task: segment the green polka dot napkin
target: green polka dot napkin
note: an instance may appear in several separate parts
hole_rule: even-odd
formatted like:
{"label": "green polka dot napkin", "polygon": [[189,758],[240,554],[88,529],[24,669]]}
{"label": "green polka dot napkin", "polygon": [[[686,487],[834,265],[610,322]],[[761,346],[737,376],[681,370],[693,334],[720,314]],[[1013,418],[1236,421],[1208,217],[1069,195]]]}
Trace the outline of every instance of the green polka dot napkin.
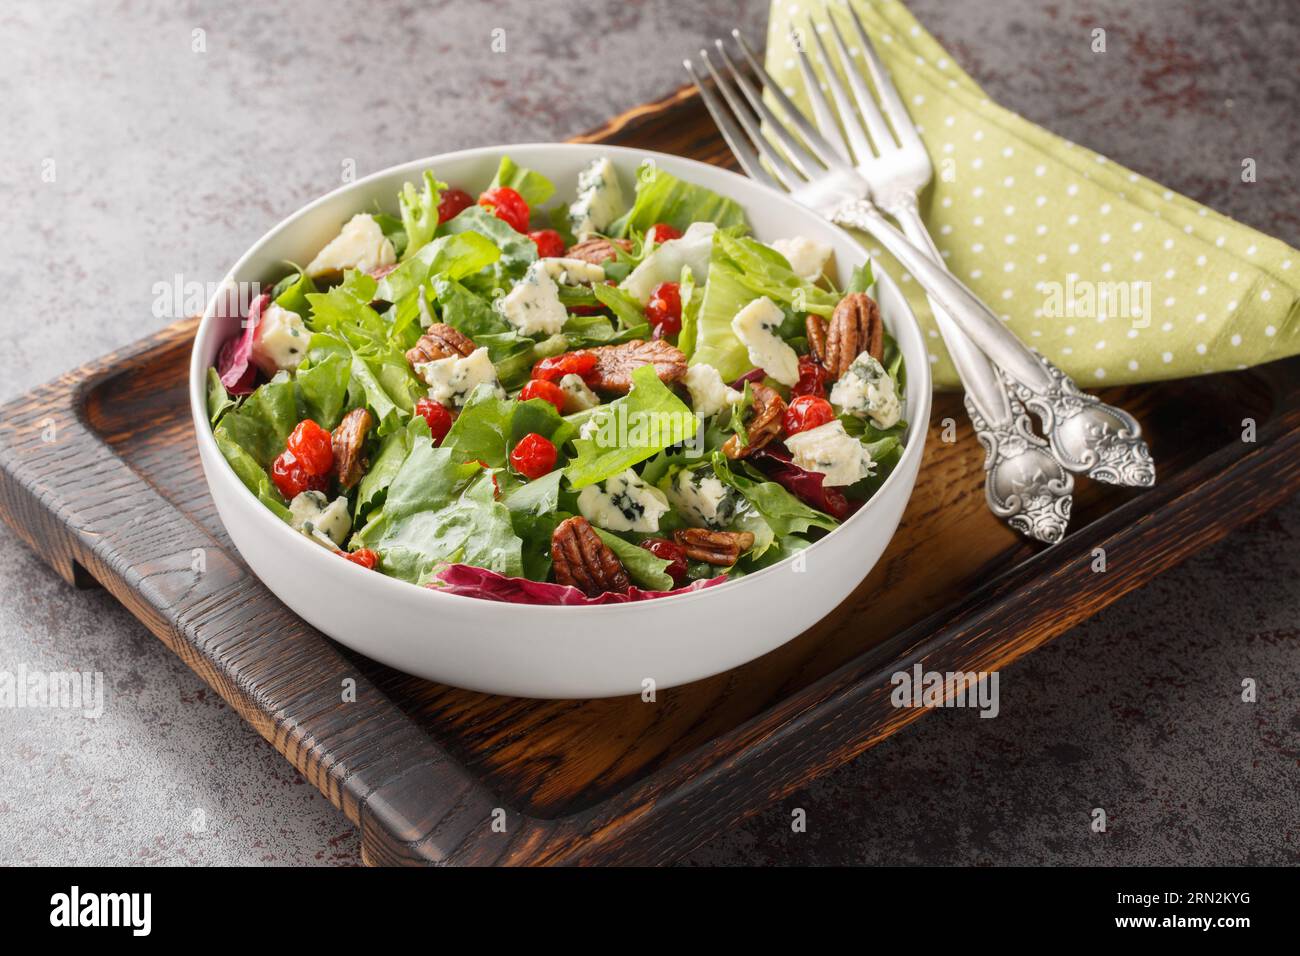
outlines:
{"label": "green polka dot napkin", "polygon": [[[1045,353],[1083,386],[1148,381],[1244,367],[1300,353],[1300,255],[1289,246],[1212,211],[1089,150],[1069,142],[992,103],[898,0],[852,0],[916,123],[934,164],[933,184],[921,195],[921,211],[950,269],[988,303],[1025,342]],[[805,34],[810,14],[824,33],[832,2],[776,0],[772,7],[767,50],[767,68],[804,110],[808,104],[795,58],[796,45],[816,52],[816,44]],[[897,278],[928,335],[936,387],[959,387],[920,287],[866,235],[864,243]],[[835,11],[847,41],[853,36],[847,10]],[[851,46],[856,67],[867,73],[858,49]]]}

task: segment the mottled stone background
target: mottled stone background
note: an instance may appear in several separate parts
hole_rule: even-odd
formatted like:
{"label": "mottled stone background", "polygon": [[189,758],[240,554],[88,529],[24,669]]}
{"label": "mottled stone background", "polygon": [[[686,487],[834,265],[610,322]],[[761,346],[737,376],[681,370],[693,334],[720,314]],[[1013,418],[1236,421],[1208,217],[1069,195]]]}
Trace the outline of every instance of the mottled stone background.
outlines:
{"label": "mottled stone background", "polygon": [[[173,317],[152,313],[153,284],[175,276],[215,282],[239,253],[288,212],[339,183],[341,164],[350,157],[361,174],[421,155],[472,145],[565,138],[681,83],[680,58],[735,24],[761,40],[766,3],[711,0],[564,2],[175,3],[7,1],[0,9],[0,282],[0,400],[155,330]],[[1154,582],[1002,674],[1000,718],[986,721],[967,711],[938,712],[846,767],[690,854],[688,863],[1300,863],[1300,640],[1300,504],[1292,503]],[[358,841],[350,824],[106,593],[74,593],[20,545],[0,549],[0,669],[103,670],[108,682],[106,715],[96,722],[35,711],[0,711],[0,863],[358,863]],[[914,12],[997,99],[1054,130],[1296,245],[1300,240],[1297,8],[1293,0],[1032,3],[1028,0],[915,0]],[[1258,159],[1259,183],[1244,186],[1236,176],[1242,156]],[[1100,805],[1110,815],[1107,834],[1089,833],[1089,810]],[[1089,52],[1089,30],[1108,29],[1108,54]],[[1242,677],[1259,681],[1259,703],[1239,702]],[[790,810],[808,811],[808,833],[790,834]],[[506,29],[507,53],[488,52],[492,28]],[[193,29],[206,30],[206,53],[191,52]],[[54,159],[55,182],[41,181],[44,160]],[[207,818],[201,835],[189,826],[197,809]]]}

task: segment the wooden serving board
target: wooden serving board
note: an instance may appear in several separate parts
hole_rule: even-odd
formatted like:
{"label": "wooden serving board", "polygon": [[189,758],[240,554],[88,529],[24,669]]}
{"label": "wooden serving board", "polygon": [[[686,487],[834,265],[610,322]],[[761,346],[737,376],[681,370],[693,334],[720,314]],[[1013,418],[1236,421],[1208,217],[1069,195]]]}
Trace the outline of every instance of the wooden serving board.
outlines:
{"label": "wooden serving board", "polygon": [[[1243,372],[1108,391],[1106,397],[1136,413],[1149,437],[1160,472],[1157,488],[1139,493],[1080,481],[1069,537],[1051,549],[1029,545],[993,517],[983,502],[981,453],[956,395],[937,396],[925,461],[900,529],[878,566],[850,598],[813,629],[764,657],[725,674],[642,699],[538,701],[472,693],[404,675],[343,650],[292,614],[248,571],[221,528],[200,470],[187,401],[187,362],[195,323],[187,320],[132,348],[70,373],[0,410],[0,512],[24,540],[74,585],[104,585],[208,682],[361,830],[368,863],[662,863],[880,741],[925,712],[891,706],[889,676],[919,661],[928,671],[991,670],[1003,667],[1300,489],[1300,364],[1294,361]],[[728,164],[730,157],[693,92],[685,90],[626,114],[582,140],[641,146]],[[1256,441],[1243,441],[1243,418],[1257,422]],[[943,442],[943,420],[956,422],[956,442]],[[1106,549],[1106,572],[1093,571],[1096,548]],[[341,700],[347,679],[356,680],[356,702]],[[700,621],[701,641],[720,622]]]}

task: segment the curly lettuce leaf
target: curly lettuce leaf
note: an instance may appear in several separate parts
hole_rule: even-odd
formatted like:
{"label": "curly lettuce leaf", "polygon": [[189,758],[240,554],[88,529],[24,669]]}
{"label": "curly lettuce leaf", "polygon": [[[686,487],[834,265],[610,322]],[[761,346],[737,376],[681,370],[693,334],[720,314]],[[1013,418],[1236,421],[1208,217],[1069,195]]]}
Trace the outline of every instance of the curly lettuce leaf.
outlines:
{"label": "curly lettuce leaf", "polygon": [[426,169],[423,174],[424,186],[421,190],[410,182],[404,183],[399,199],[401,220],[407,240],[403,254],[403,259],[409,258],[431,241],[439,224],[438,207],[442,192],[448,186],[434,178],[432,171]]}
{"label": "curly lettuce leaf", "polygon": [[452,279],[463,279],[493,265],[501,256],[501,251],[491,239],[472,231],[438,237],[410,255],[395,269],[378,282],[373,296],[387,302],[400,302],[434,276]]}

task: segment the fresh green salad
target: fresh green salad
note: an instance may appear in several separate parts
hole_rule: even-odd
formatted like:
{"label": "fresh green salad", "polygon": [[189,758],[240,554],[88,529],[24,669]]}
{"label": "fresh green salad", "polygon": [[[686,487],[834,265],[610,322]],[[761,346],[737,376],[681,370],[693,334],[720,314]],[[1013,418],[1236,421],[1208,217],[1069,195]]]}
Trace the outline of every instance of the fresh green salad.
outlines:
{"label": "fresh green salad", "polygon": [[838,290],[826,275],[832,248],[798,235],[766,244],[752,237],[739,204],[646,163],[630,188],[606,157],[587,165],[566,204],[546,177],[503,158],[491,185],[476,198],[425,171],[421,184],[405,183],[393,209],[359,212],[304,266],[287,264],[287,275],[249,304],[242,329],[223,345],[208,378],[208,410],[217,445],[235,473],[269,510],[310,540],[361,566],[410,582],[487,599],[548,604],[590,604],[654,598],[739,577],[784,560],[833,530],[874,493],[900,459],[904,430],[904,363],[874,301],[869,263]]}

